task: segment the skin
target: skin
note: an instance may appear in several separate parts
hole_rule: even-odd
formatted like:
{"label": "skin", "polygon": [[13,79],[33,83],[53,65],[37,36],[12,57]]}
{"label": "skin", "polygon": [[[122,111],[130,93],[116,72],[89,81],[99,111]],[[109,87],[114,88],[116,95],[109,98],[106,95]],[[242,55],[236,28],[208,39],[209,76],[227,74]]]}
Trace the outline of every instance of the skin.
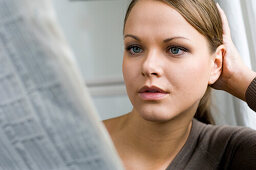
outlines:
{"label": "skin", "polygon": [[[126,24],[124,32],[124,43],[126,48],[123,59],[123,73],[128,95],[133,105],[133,110],[129,113],[123,116],[103,121],[123,162],[126,169],[165,169],[173,160],[187,140],[191,127],[191,123],[199,102],[203,95],[208,85],[220,89],[230,92],[234,92],[244,100],[244,94],[246,89],[256,74],[250,70],[242,63],[238,62],[240,57],[236,50],[228,33],[226,18],[223,19],[225,29],[225,33],[224,45],[219,46],[215,52],[210,52],[208,43],[205,37],[198,32],[174,9],[162,2],[150,0],[140,0],[132,10]],[[166,96],[158,100],[148,101],[142,99],[138,91],[145,85],[155,85],[167,92]],[[244,77],[238,79],[235,75],[239,71]],[[233,85],[232,81],[236,81],[239,85]],[[177,51],[177,47],[183,47]],[[234,67],[228,67],[234,63]]]}

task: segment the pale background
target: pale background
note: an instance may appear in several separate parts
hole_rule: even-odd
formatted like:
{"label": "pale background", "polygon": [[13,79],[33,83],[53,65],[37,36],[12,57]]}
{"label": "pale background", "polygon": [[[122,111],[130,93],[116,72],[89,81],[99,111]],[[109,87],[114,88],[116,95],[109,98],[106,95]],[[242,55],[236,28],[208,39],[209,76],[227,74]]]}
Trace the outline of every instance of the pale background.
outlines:
{"label": "pale background", "polygon": [[[79,1],[59,0],[53,0],[59,22],[63,30],[64,34],[74,53],[86,83],[89,88],[91,95],[100,115],[101,119],[105,119],[118,116],[126,113],[130,111],[132,107],[126,94],[121,70],[123,50],[122,33],[124,15],[130,0],[95,0],[89,1],[83,0]],[[256,66],[256,35],[255,31],[256,25],[256,0],[219,0],[219,3],[226,13],[229,20],[232,33],[233,40],[243,58],[247,65],[255,70]],[[214,106],[215,117],[218,124],[242,125],[249,126],[256,129],[256,113],[249,109],[246,103],[241,101],[222,91],[214,91]]]}
{"label": "pale background", "polygon": [[124,0],[79,1],[58,0],[53,0],[59,22],[62,28],[67,40],[71,47],[75,55],[86,83],[90,91],[97,109],[102,119],[105,119],[121,115],[129,112],[132,108],[132,107],[126,94],[125,88],[123,83],[122,70],[123,42],[122,34],[123,20],[125,12],[129,2]]}

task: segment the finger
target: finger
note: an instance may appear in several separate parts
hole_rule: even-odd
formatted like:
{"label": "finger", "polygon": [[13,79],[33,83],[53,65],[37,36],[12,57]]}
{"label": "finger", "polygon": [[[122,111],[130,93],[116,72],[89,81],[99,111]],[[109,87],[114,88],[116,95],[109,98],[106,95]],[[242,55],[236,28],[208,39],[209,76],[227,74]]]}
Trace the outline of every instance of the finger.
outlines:
{"label": "finger", "polygon": [[224,12],[221,8],[217,2],[217,7],[221,16],[223,27],[223,31],[224,35],[226,35],[230,36],[230,29],[227,18]]}

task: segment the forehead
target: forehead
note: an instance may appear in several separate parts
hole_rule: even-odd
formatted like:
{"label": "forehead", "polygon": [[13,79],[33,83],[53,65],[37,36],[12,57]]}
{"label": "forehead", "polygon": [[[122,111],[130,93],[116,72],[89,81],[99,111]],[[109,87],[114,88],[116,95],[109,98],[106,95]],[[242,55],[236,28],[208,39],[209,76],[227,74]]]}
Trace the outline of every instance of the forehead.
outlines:
{"label": "forehead", "polygon": [[181,36],[185,37],[189,39],[198,39],[199,37],[204,38],[194,27],[187,22],[179,12],[169,5],[161,1],[151,0],[139,0],[136,5],[132,9],[128,18],[127,19],[124,32],[126,34],[134,34],[142,36],[144,35],[146,36],[150,35],[151,37],[156,36],[164,38],[172,36]]}

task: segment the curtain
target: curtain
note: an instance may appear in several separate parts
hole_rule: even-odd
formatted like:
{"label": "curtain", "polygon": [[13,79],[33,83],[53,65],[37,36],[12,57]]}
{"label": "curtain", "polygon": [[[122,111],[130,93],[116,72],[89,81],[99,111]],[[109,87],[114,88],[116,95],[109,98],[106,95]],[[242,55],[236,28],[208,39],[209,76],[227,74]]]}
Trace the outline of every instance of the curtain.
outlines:
{"label": "curtain", "polygon": [[[256,27],[256,0],[218,0],[218,2],[226,14],[228,19],[231,31],[232,38],[235,45],[240,53],[241,56],[244,61],[252,70],[256,71],[256,32],[254,31]],[[214,115],[217,124],[225,124],[247,126],[256,129],[256,113],[249,108],[246,103],[224,92],[220,91],[214,91],[213,109],[214,109],[216,114]]]}

